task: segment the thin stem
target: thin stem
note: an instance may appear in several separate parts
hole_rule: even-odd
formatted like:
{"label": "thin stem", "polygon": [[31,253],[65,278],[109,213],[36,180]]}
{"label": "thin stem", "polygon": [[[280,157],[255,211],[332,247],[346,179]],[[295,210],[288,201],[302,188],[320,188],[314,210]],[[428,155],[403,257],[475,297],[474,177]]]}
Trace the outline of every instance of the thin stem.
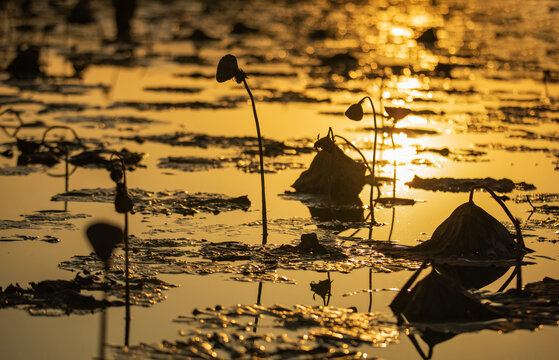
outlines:
{"label": "thin stem", "polygon": [[267,228],[267,211],[266,204],[265,187],[264,168],[263,149],[261,136],[259,123],[257,114],[255,104],[254,98],[248,86],[246,79],[243,79],[243,83],[246,89],[251,100],[252,108],[256,126],[258,142],[259,149],[260,165],[261,188],[262,208],[262,221],[263,231],[262,240],[262,244],[266,244],[268,235]]}
{"label": "thin stem", "polygon": [[[256,305],[261,305],[261,299],[263,284],[260,280],[258,288]],[[255,316],[253,332],[256,333],[258,325],[259,318],[259,314]]]}
{"label": "thin stem", "polygon": [[[517,266],[520,267],[523,255],[523,250],[525,249],[525,245],[521,231],[519,220],[515,219],[507,207],[504,203],[496,194],[493,190],[486,186],[482,185],[476,185],[471,188],[469,197],[469,201],[473,203],[473,194],[476,189],[483,189],[487,191],[502,208],[512,222],[515,227],[516,232],[517,246],[516,252],[517,258]],[[517,277],[517,288],[519,291],[522,287],[522,282],[521,271],[519,271]]]}
{"label": "thin stem", "polygon": [[129,254],[128,237],[129,229],[128,212],[124,213],[125,224],[124,228],[125,250],[125,280],[126,278],[125,287],[125,346],[129,346],[130,322],[131,315],[130,312],[130,288],[129,279],[130,275],[129,270]]}
{"label": "thin stem", "polygon": [[[396,198],[396,169],[397,165],[396,162],[396,158],[394,158],[393,165],[394,170],[393,173],[393,198]],[[395,144],[394,140],[393,135],[395,129],[395,125],[396,121],[393,119],[392,130],[390,134],[392,145],[394,155],[395,153]]]}
{"label": "thin stem", "polygon": [[105,360],[105,351],[107,320],[106,308],[107,296],[108,279],[109,265],[107,259],[104,263],[104,274],[105,288],[103,292],[103,306],[101,315],[100,332],[99,355],[100,360]]}
{"label": "thin stem", "polygon": [[68,151],[66,151],[65,154],[65,192],[68,192],[69,190],[69,158]]}
{"label": "thin stem", "polygon": [[[365,97],[369,100],[372,110],[373,114],[374,126],[374,139],[373,150],[372,169],[371,173],[372,179],[372,184],[376,183],[375,182],[375,176],[376,158],[377,138],[377,134],[378,130],[376,118],[376,113],[373,101],[369,96]],[[370,198],[370,205],[372,210],[371,215],[372,213],[371,220],[371,224],[375,224],[374,212],[373,195],[373,185],[371,185]]]}
{"label": "thin stem", "polygon": [[372,306],[372,270],[370,267],[369,272],[369,301],[368,312],[371,312]]}
{"label": "thin stem", "polygon": [[358,152],[364,162],[365,167],[371,172],[372,171],[370,166],[363,153],[353,144],[346,138],[340,135],[334,135],[334,136],[343,140],[351,147]]}
{"label": "thin stem", "polygon": [[[128,211],[124,215],[124,231],[123,235],[125,256],[125,342],[125,346],[129,346],[130,318],[131,318],[130,311],[130,282],[129,259],[129,243],[128,239],[129,235],[129,224]],[[118,153],[114,152],[110,156],[110,161],[112,161],[113,157],[117,157],[120,162],[122,170],[123,176],[122,180],[127,193],[126,169],[124,160]]]}

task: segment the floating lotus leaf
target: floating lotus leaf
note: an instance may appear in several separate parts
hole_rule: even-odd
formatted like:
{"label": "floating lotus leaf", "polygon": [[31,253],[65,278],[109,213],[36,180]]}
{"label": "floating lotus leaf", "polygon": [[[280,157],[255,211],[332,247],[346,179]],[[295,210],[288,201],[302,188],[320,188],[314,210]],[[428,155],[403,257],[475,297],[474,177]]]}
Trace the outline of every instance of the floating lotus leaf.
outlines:
{"label": "floating lotus leaf", "polygon": [[453,212],[434,232],[431,239],[415,247],[411,250],[438,257],[459,257],[479,259],[508,259],[515,258],[516,245],[511,234],[501,223],[481,208],[470,201],[457,207]]}
{"label": "floating lotus leaf", "polygon": [[89,226],[86,231],[87,236],[95,252],[100,259],[104,261],[107,261],[111,255],[114,248],[123,238],[123,232],[119,227],[104,223],[96,223]]}
{"label": "floating lotus leaf", "polygon": [[350,119],[355,121],[359,121],[362,120],[363,116],[363,111],[362,107],[360,103],[355,103],[357,104],[352,104],[345,112],[345,116]]}

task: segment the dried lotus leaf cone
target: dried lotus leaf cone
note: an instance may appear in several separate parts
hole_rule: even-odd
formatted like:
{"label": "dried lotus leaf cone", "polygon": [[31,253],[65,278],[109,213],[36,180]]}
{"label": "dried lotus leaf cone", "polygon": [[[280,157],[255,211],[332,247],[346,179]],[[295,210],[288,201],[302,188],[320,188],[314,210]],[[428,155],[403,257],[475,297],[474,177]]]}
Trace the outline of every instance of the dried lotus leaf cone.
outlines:
{"label": "dried lotus leaf cone", "polygon": [[318,140],[322,148],[315,156],[308,169],[302,173],[292,186],[296,192],[329,196],[333,199],[341,202],[348,201],[354,201],[361,191],[365,183],[365,166],[355,161],[348,156],[330,139],[326,137]]}
{"label": "dried lotus leaf cone", "polygon": [[461,257],[471,259],[514,259],[516,255],[516,244],[512,236],[506,228],[497,220],[471,201],[458,206],[444,222],[439,225],[432,235],[431,239],[411,249],[413,251],[436,257]]}
{"label": "dried lotus leaf cone", "polygon": [[363,110],[361,105],[359,104],[352,104],[345,112],[345,116],[350,119],[355,121],[359,121],[362,120],[364,113],[363,115]]}
{"label": "dried lotus leaf cone", "polygon": [[232,55],[228,54],[228,55],[223,56],[220,60],[218,64],[216,75],[216,80],[221,83],[229,80],[236,76],[238,70],[238,65],[236,57]]}

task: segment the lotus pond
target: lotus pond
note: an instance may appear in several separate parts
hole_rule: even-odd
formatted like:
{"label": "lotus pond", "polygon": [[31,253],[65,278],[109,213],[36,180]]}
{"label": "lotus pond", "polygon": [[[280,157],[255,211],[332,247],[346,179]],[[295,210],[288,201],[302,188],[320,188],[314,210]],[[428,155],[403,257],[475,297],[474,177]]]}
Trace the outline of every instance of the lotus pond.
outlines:
{"label": "lotus pond", "polygon": [[[558,357],[559,315],[559,61],[559,4],[556,0],[520,1],[415,0],[411,1],[210,1],[138,0],[128,27],[126,0],[116,12],[111,1],[34,1],[0,1],[0,126],[0,289],[1,357],[7,359],[132,359],[239,358],[514,359]],[[109,229],[121,240],[111,254],[99,249],[112,235],[91,233]],[[255,114],[263,138],[256,137]],[[108,271],[98,259],[107,256]],[[111,228],[90,227],[103,222]]]}

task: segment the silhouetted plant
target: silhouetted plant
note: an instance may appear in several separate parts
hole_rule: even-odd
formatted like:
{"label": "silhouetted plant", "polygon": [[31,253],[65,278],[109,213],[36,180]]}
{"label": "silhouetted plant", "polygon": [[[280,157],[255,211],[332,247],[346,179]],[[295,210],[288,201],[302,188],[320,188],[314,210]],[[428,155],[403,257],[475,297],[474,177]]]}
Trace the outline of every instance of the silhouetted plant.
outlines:
{"label": "silhouetted plant", "polygon": [[[101,222],[88,225],[86,232],[87,237],[97,256],[103,263],[105,282],[108,288],[108,276],[110,265],[110,258],[116,245],[122,241],[123,233],[119,227]],[[100,332],[100,340],[99,355],[100,359],[105,359],[106,327],[106,309],[103,307],[101,319]],[[106,304],[107,300],[106,290],[104,292],[104,296],[103,303]]]}
{"label": "silhouetted plant", "polygon": [[[344,151],[339,148],[335,141],[336,136],[330,127],[327,136],[320,138],[315,142],[315,147],[318,152],[315,156],[308,169],[304,171],[292,185],[297,192],[310,194],[327,195],[329,203],[333,200],[339,204],[354,204],[361,203],[358,197],[365,183],[365,173],[368,166],[367,161],[363,164],[357,162],[350,157],[346,155]],[[341,137],[352,146],[345,138]],[[358,152],[360,151],[354,147]]]}
{"label": "silhouetted plant", "polygon": [[[370,199],[371,223],[372,225],[376,224],[374,214],[373,191],[373,187],[376,183],[375,172],[376,162],[376,158],[377,136],[378,130],[376,118],[376,113],[373,101],[369,96],[365,96],[357,103],[353,104],[346,110],[345,115],[348,118],[355,121],[359,121],[362,120],[364,114],[362,104],[366,99],[368,99],[372,108],[374,125],[374,136],[373,149],[372,162],[371,167],[368,167],[371,174],[371,184]],[[367,162],[365,159],[365,165]]]}
{"label": "silhouetted plant", "polygon": [[[116,183],[116,192],[114,204],[116,212],[124,214],[124,233],[123,237],[124,241],[125,259],[125,300],[126,310],[125,345],[129,346],[130,302],[130,282],[129,259],[129,243],[128,239],[129,229],[129,224],[128,213],[132,211],[133,207],[133,202],[128,193],[127,187],[125,162],[121,156],[117,153],[113,153],[110,158],[111,164],[110,178]],[[115,164],[114,157],[116,157],[119,161],[118,168]]]}
{"label": "silhouetted plant", "polygon": [[265,188],[264,169],[263,149],[259,123],[255,105],[254,98],[246,80],[247,76],[238,66],[237,60],[235,56],[229,54],[222,57],[219,62],[216,73],[216,80],[220,83],[233,79],[239,84],[243,83],[251,101],[253,113],[255,121],[258,141],[260,165],[261,188],[262,208],[263,244],[267,244],[267,238],[268,234],[267,229],[267,214]]}
{"label": "silhouetted plant", "polygon": [[[86,148],[81,139],[77,134],[75,130],[70,127],[66,126],[53,126],[46,129],[43,134],[40,145],[47,148],[54,153],[62,155],[64,157],[65,165],[65,191],[68,192],[69,190],[69,179],[70,173],[69,168],[69,164],[70,144],[65,142],[60,142],[54,146],[49,145],[46,139],[48,133],[53,130],[58,129],[66,130],[70,131],[73,135],[76,142],[78,146],[84,149]],[[77,168],[76,165],[71,173],[73,173]],[[60,175],[56,175],[48,174],[55,177]]]}
{"label": "silhouetted plant", "polygon": [[5,124],[0,124],[0,127],[5,134],[9,137],[17,139],[17,135],[19,131],[25,124],[22,119],[19,112],[11,108],[7,108],[0,113],[0,117],[4,116],[6,114],[14,114],[19,123],[14,129],[13,133],[9,133],[7,126],[3,125]]}
{"label": "silhouetted plant", "polygon": [[[388,115],[388,119],[392,119],[392,129],[390,132],[390,136],[392,144],[393,150],[395,152],[395,144],[393,135],[395,130],[395,126],[398,121],[404,118],[411,113],[410,109],[399,107],[385,107],[384,110]],[[396,157],[393,162],[394,171],[393,176],[393,193],[392,195],[393,199],[396,199],[396,167],[397,169]]]}

